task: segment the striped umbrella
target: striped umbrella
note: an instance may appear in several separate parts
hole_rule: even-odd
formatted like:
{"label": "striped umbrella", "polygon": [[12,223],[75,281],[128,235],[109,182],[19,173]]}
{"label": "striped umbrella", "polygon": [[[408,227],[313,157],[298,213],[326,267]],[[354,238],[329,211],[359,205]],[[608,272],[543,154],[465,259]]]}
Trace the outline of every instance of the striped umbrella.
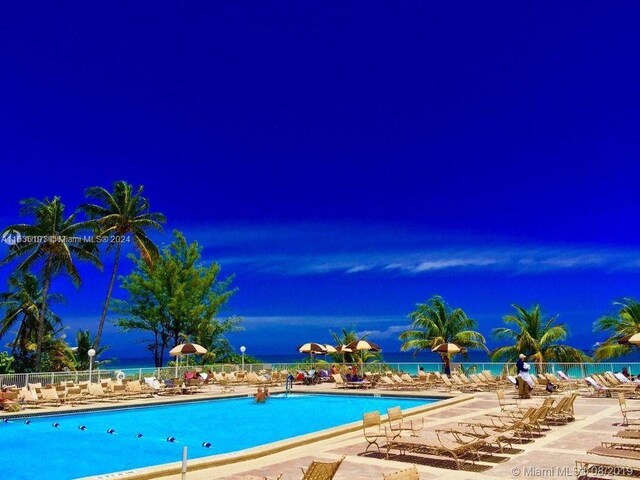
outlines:
{"label": "striped umbrella", "polygon": [[[172,356],[183,356],[195,354],[196,355],[203,355],[207,353],[207,349],[198,344],[192,343],[184,343],[177,346],[170,350],[169,354]],[[176,359],[176,363],[175,376],[177,377],[178,373],[178,369],[179,357]]]}
{"label": "striped umbrella", "polygon": [[461,352],[461,348],[456,345],[457,344],[451,343],[444,343],[439,345],[432,349],[432,352],[441,353],[450,355],[452,354],[456,354]]}
{"label": "striped umbrella", "polygon": [[[346,347],[354,351],[364,351],[379,352],[382,350],[380,346],[374,343],[367,340],[357,340],[346,345]],[[361,355],[361,370],[364,375],[363,369],[364,371],[363,365],[364,361]]]}
{"label": "striped umbrella", "polygon": [[337,353],[337,349],[331,345],[329,344],[324,344],[323,346],[325,349],[325,353]]}
{"label": "striped umbrella", "polygon": [[312,342],[308,342],[298,347],[298,351],[301,353],[305,353],[309,354],[312,360],[314,354],[322,354],[326,353],[325,345]]}

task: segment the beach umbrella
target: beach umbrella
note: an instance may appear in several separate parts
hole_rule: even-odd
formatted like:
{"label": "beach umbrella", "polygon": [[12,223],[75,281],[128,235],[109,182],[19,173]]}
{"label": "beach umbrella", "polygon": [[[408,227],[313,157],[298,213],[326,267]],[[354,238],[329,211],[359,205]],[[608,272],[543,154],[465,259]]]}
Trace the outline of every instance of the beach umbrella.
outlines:
{"label": "beach umbrella", "polygon": [[301,353],[305,353],[309,354],[312,360],[314,354],[322,354],[326,353],[325,345],[312,342],[308,342],[298,347],[298,351]]}
{"label": "beach umbrella", "polygon": [[[378,352],[382,351],[381,347],[373,342],[366,340],[358,340],[350,343],[345,346],[352,351],[365,351]],[[361,370],[363,370],[363,365],[364,361],[361,355]]]}
{"label": "beach umbrella", "polygon": [[330,353],[337,353],[337,349],[331,345],[329,344],[324,344],[323,346],[325,350],[325,353],[329,354]]}
{"label": "beach umbrella", "polygon": [[447,355],[459,353],[462,351],[460,347],[453,343],[444,343],[439,345],[432,349],[432,352],[447,354]]}
{"label": "beach umbrella", "polygon": [[640,334],[634,334],[628,338],[627,343],[634,345],[640,345]]}
{"label": "beach umbrella", "polygon": [[432,349],[432,352],[439,353],[445,360],[445,372],[448,365],[450,365],[450,355],[459,353],[463,350],[454,343],[444,343],[439,345]]}
{"label": "beach umbrella", "polygon": [[177,346],[170,350],[169,355],[178,357],[176,360],[175,376],[177,377],[178,373],[178,366],[179,356],[183,356],[195,354],[196,355],[203,355],[207,353],[207,349],[198,344],[192,343],[184,343]]}
{"label": "beach umbrella", "polygon": [[382,350],[380,346],[372,342],[365,340],[360,340],[349,343],[345,346],[353,351],[366,351],[379,352]]}

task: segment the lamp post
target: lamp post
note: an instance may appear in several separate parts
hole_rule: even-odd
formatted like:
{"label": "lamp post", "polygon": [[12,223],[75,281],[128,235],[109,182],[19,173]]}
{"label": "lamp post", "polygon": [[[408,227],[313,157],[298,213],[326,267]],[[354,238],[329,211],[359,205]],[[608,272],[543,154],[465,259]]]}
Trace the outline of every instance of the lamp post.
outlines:
{"label": "lamp post", "polygon": [[87,353],[89,357],[90,362],[89,369],[89,383],[91,383],[92,379],[92,371],[93,359],[96,354],[96,351],[92,348],[93,349],[89,349]]}
{"label": "lamp post", "polygon": [[244,371],[244,356],[246,351],[246,347],[245,346],[241,346],[240,349],[242,356],[242,361],[241,366],[242,364],[241,370]]}

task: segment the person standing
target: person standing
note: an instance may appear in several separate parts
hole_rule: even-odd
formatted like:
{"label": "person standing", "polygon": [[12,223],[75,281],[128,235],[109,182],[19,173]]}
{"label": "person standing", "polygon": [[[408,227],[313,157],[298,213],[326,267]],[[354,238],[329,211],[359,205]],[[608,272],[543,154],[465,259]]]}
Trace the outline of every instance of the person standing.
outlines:
{"label": "person standing", "polygon": [[520,374],[523,370],[524,372],[524,361],[526,358],[526,356],[525,355],[521,353],[517,362],[516,361],[517,374]]}

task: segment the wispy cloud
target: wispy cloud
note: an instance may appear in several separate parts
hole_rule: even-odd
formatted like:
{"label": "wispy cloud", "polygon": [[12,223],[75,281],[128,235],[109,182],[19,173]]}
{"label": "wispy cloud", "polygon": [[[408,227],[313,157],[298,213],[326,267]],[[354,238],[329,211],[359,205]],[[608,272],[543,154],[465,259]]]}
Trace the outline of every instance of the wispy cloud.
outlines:
{"label": "wispy cloud", "polygon": [[414,231],[377,226],[360,226],[303,224],[297,225],[215,227],[192,230],[191,237],[198,239],[204,247],[206,257],[217,261],[227,268],[287,276],[335,274],[362,275],[425,275],[443,271],[458,272],[499,272],[515,274],[533,274],[554,271],[600,270],[607,272],[621,270],[640,270],[640,249],[571,245],[557,245],[516,242],[512,240]]}
{"label": "wispy cloud", "polygon": [[362,337],[366,335],[376,339],[383,339],[392,338],[396,339],[400,333],[408,329],[410,325],[406,324],[404,325],[392,325],[383,330],[378,329],[372,330],[364,330],[357,332],[358,337]]}

